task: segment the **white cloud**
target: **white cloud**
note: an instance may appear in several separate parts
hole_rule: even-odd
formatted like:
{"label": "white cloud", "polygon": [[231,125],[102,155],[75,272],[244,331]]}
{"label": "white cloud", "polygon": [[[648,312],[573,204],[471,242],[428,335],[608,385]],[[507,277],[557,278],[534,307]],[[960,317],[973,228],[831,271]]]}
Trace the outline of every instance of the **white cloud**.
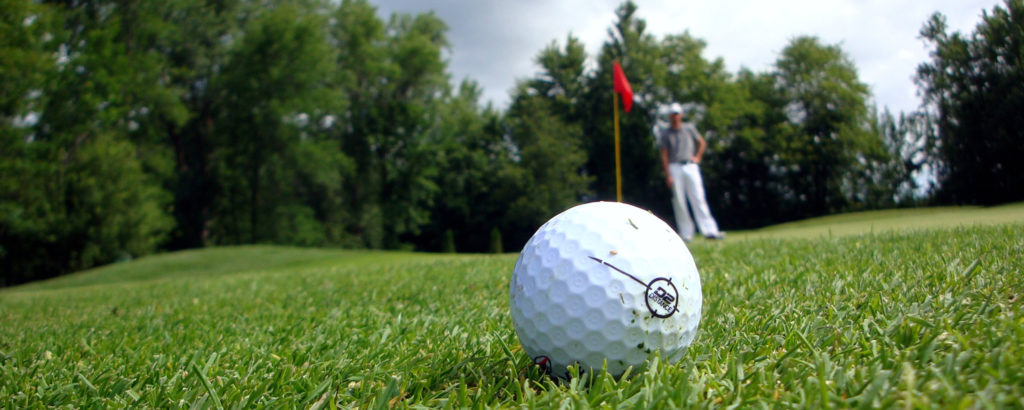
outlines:
{"label": "white cloud", "polygon": [[[676,0],[638,0],[638,16],[648,22],[648,31],[659,37],[686,31],[707,42],[706,59],[722,58],[732,73],[743,67],[756,71],[767,70],[790,39],[799,35],[815,35],[827,44],[839,44],[858,67],[861,80],[870,86],[877,104],[898,111],[913,111],[919,101],[913,79],[917,65],[928,60],[928,51],[917,35],[925,22],[936,10],[946,15],[951,29],[970,33],[980,19],[981,12],[1003,2],[996,0],[788,0],[767,1],[745,0],[708,1]],[[450,26],[449,37],[452,44],[449,68],[456,81],[469,77],[484,86],[484,98],[500,106],[505,106],[516,80],[533,76],[539,69],[533,60],[538,53],[554,40],[563,45],[570,32],[584,42],[591,57],[596,55],[615,19],[614,11],[621,2],[617,0],[510,1],[496,0],[453,0],[431,1],[403,0],[376,0],[383,18],[394,12],[416,13],[433,10]]]}

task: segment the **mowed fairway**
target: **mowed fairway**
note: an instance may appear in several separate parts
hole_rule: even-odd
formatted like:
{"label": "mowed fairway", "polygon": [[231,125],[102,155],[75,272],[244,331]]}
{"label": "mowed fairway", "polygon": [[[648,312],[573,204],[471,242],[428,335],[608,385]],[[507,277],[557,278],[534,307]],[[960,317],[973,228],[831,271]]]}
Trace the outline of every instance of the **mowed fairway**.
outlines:
{"label": "mowed fairway", "polygon": [[903,209],[859,212],[829,216],[776,225],[753,231],[739,232],[732,236],[739,238],[816,238],[822,236],[860,234],[905,230],[945,228],[980,225],[994,225],[1012,223],[1024,223],[1024,202],[993,207],[939,207],[916,209]]}
{"label": "mowed fairway", "polygon": [[[280,247],[220,248],[159,255],[45,282],[0,291],[0,407],[178,407],[273,408],[357,406],[528,406],[741,407],[1023,407],[1024,403],[1024,206],[1007,207],[1008,219],[987,222],[933,223],[935,210],[903,211],[900,218],[853,216],[840,216],[752,233],[736,233],[724,242],[696,241],[691,247],[701,273],[705,301],[700,332],[683,361],[671,366],[652,356],[650,365],[618,379],[599,373],[567,382],[554,381],[541,374],[519,346],[508,312],[508,285],[516,255],[485,256],[315,250]],[[992,209],[945,209],[976,216]],[[911,226],[893,226],[909,219],[918,218]]]}

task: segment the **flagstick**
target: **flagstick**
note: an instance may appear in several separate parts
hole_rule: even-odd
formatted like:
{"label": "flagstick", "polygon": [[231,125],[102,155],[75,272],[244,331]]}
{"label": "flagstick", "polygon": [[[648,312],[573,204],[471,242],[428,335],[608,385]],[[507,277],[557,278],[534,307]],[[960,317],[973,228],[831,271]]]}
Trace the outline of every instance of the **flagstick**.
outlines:
{"label": "flagstick", "polygon": [[614,120],[615,144],[615,155],[616,177],[616,184],[617,202],[622,202],[621,171],[620,140],[620,132],[618,106],[618,93],[613,92]]}

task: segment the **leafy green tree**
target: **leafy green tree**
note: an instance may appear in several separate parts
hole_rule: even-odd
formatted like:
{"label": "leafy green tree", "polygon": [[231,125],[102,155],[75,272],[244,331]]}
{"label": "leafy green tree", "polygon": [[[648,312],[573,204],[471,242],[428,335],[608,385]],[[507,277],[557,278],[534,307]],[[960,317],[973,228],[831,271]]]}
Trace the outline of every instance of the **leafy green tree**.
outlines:
{"label": "leafy green tree", "polygon": [[[162,181],[172,178],[171,162],[162,144],[164,120],[178,125],[186,119],[188,112],[179,99],[177,86],[169,81],[165,55],[161,52],[168,38],[177,35],[175,27],[166,23],[163,17],[175,14],[175,9],[168,3],[137,0],[115,1],[94,0],[78,2],[55,2],[53,7],[60,12],[64,29],[61,36],[62,48],[57,64],[60,74],[52,90],[47,92],[51,104],[42,111],[48,125],[42,134],[56,135],[63,131],[75,132],[90,128],[115,130],[136,143],[145,172],[153,174]],[[85,118],[95,117],[96,121],[90,124]]]}
{"label": "leafy green tree", "polygon": [[338,49],[337,63],[342,90],[350,106],[344,115],[336,136],[344,153],[354,159],[357,178],[348,180],[344,187],[351,222],[349,230],[361,246],[397,248],[413,240],[430,218],[429,210],[439,191],[435,181],[438,173],[437,130],[439,106],[449,87],[442,51],[447,46],[446,25],[432,13],[416,15],[395,14],[385,26],[377,17],[375,8],[363,0],[345,0],[333,14],[332,38]]}
{"label": "leafy green tree", "polygon": [[885,154],[880,138],[870,132],[867,101],[869,94],[867,86],[860,82],[855,66],[838,45],[823,45],[815,37],[797,37],[784,49],[775,64],[775,82],[785,104],[784,109],[789,121],[779,130],[781,139],[779,149],[774,153],[780,157],[774,165],[774,172],[786,181],[790,191],[784,193],[794,212],[793,217],[807,217],[845,210],[855,202],[859,171],[869,159],[883,158]]}
{"label": "leafy green tree", "polygon": [[928,165],[925,139],[931,122],[928,117],[919,113],[906,114],[901,112],[897,118],[887,109],[876,116],[873,132],[881,136],[888,154],[888,160],[869,163],[866,169],[875,183],[869,193],[873,198],[867,199],[871,203],[885,207],[915,205],[923,202],[924,198],[918,191],[929,186],[921,186],[918,180]]}
{"label": "leafy green tree", "polygon": [[439,190],[439,196],[430,209],[431,220],[424,225],[416,241],[417,247],[426,250],[441,250],[444,244],[438,242],[447,230],[452,229],[457,249],[468,252],[486,252],[490,229],[506,228],[508,221],[506,215],[510,204],[517,196],[526,194],[520,180],[521,170],[513,160],[512,146],[508,143],[501,116],[492,107],[480,107],[481,90],[475,82],[464,80],[457,92],[441,106],[440,121],[436,142],[438,172],[435,182]]}
{"label": "leafy green tree", "polygon": [[588,158],[587,147],[591,140],[583,131],[591,118],[588,101],[592,79],[585,75],[586,54],[582,42],[570,35],[562,48],[554,41],[539,53],[536,60],[543,72],[534,78],[520,81],[512,96],[512,103],[506,114],[510,142],[515,146],[514,157],[518,175],[512,184],[515,194],[510,201],[506,226],[502,231],[513,248],[523,245],[539,226],[550,217],[594,195],[591,186],[594,178],[587,169]]}
{"label": "leafy green tree", "polygon": [[215,171],[220,194],[215,201],[212,233],[218,243],[257,243],[264,242],[321,245],[327,242],[328,237],[312,205],[314,197],[331,204],[349,161],[327,138],[320,125],[309,119],[322,114],[339,100],[327,83],[332,75],[334,57],[327,41],[323,18],[297,7],[283,5],[268,11],[256,18],[231,53],[227,64],[213,85],[222,96],[219,116],[213,124],[217,138],[213,155],[216,160]]}
{"label": "leafy green tree", "polygon": [[442,242],[442,253],[456,253],[457,249],[455,243],[455,235],[453,230],[449,229],[444,231]]}
{"label": "leafy green tree", "polygon": [[45,103],[43,91],[46,83],[55,73],[55,62],[52,56],[57,50],[59,23],[52,8],[26,0],[2,0],[0,4],[0,46],[0,109],[0,286],[23,282],[36,276],[51,276],[62,271],[60,264],[50,259],[47,250],[43,250],[48,232],[56,223],[56,206],[49,202],[45,184],[53,167],[39,159],[40,144],[32,142],[35,137],[30,122]]}
{"label": "leafy green tree", "polygon": [[370,152],[374,148],[371,133],[380,132],[385,125],[380,106],[385,98],[380,85],[388,82],[391,69],[387,49],[383,46],[387,40],[384,23],[377,17],[375,8],[364,0],[343,0],[331,16],[336,21],[331,25],[330,37],[336,45],[338,82],[345,99],[350,103],[350,112],[338,118],[343,122],[334,132],[340,149],[353,158],[355,170],[360,176],[344,181],[343,190],[346,200],[344,207],[345,219],[344,230],[354,238],[348,245],[358,247],[378,247],[382,245],[383,231],[377,189],[383,182],[379,172],[368,172],[375,162]]}
{"label": "leafy green tree", "polygon": [[[44,83],[54,70],[55,60],[53,56],[58,51],[54,31],[60,28],[56,26],[54,13],[49,7],[25,0],[1,0],[0,7],[4,12],[0,19],[0,53],[4,56],[0,61],[0,130],[5,138],[13,138],[16,134],[26,134],[28,116],[40,108]],[[11,142],[4,141],[5,146]]]}
{"label": "leafy green tree", "polygon": [[173,222],[163,209],[169,198],[142,170],[142,165],[131,142],[109,135],[95,135],[70,150],[59,149],[55,151],[39,143],[21,145],[19,159],[4,158],[4,168],[16,167],[19,173],[15,182],[20,189],[12,196],[5,195],[2,246],[4,253],[0,258],[8,284],[54,276],[152,252],[160,245]]}
{"label": "leafy green tree", "polygon": [[402,247],[430,220],[429,208],[439,193],[435,180],[438,172],[436,123],[440,98],[450,86],[442,51],[449,45],[446,37],[447,25],[431,12],[414,16],[402,15],[392,16],[387,29],[393,33],[389,46],[392,62],[397,71],[386,89],[387,101],[383,101],[382,132],[374,138],[377,148],[373,150],[383,178],[380,194],[380,203],[384,224],[383,245],[388,248]]}
{"label": "leafy green tree", "polygon": [[544,70],[540,75],[528,81],[529,90],[551,101],[553,112],[569,121],[576,121],[580,119],[579,107],[587,87],[588,79],[585,75],[586,52],[583,44],[576,37],[568,35],[564,48],[560,48],[557,42],[553,42],[538,54],[536,61]]}
{"label": "leafy green tree", "polygon": [[932,48],[931,60],[918,66],[918,83],[924,95],[926,106],[937,124],[937,132],[931,135],[929,146],[938,166],[936,170],[939,187],[937,197],[941,202],[992,204],[1024,199],[1024,164],[1020,159],[1024,154],[1024,146],[1021,142],[1024,125],[1021,109],[1024,105],[1024,33],[1024,3],[1020,0],[1006,0],[1003,7],[995,6],[990,13],[985,11],[973,34],[948,33],[945,17],[937,12],[925,25],[920,34]]}
{"label": "leafy green tree", "polygon": [[501,231],[497,227],[493,227],[491,231],[490,236],[489,253],[497,253],[499,254],[503,252],[503,249]]}
{"label": "leafy green tree", "polygon": [[781,219],[784,204],[778,199],[786,187],[784,182],[772,176],[772,162],[780,146],[777,129],[787,121],[782,109],[782,99],[776,90],[773,76],[766,73],[757,74],[745,69],[717,92],[715,103],[708,108],[708,119],[705,132],[708,145],[702,167],[709,194],[707,200],[722,228],[765,226]]}
{"label": "leafy green tree", "polygon": [[172,224],[165,211],[169,198],[147,170],[150,164],[142,143],[134,141],[131,135],[138,125],[131,114],[151,105],[161,91],[135,92],[144,87],[161,88],[149,68],[153,62],[147,55],[133,55],[124,39],[126,27],[120,8],[102,8],[94,3],[64,5],[37,4],[32,21],[54,23],[33,35],[45,44],[51,40],[60,44],[55,58],[46,62],[34,74],[29,66],[19,67],[30,84],[40,78],[44,81],[30,86],[30,110],[40,113],[35,124],[26,124],[13,133],[4,132],[3,167],[17,173],[17,178],[0,183],[1,189],[14,194],[3,195],[4,227],[0,227],[4,251],[10,258],[3,261],[10,282],[43,278],[151,252],[161,244]]}
{"label": "leafy green tree", "polygon": [[186,114],[183,119],[171,111],[166,114],[150,113],[152,124],[142,128],[154,134],[169,155],[173,176],[163,183],[174,195],[173,213],[177,223],[168,245],[172,249],[198,247],[210,244],[211,220],[216,217],[213,208],[217,193],[214,154],[216,148],[215,121],[221,114],[223,94],[211,85],[216,83],[218,74],[227,63],[236,41],[243,36],[247,21],[261,9],[255,4],[238,0],[178,0],[171,2],[144,2],[149,7],[159,7],[162,11],[154,16],[163,24],[155,27],[168,27],[165,34],[153,38],[152,47],[164,57],[161,74],[172,88]]}
{"label": "leafy green tree", "polygon": [[143,170],[134,144],[116,136],[100,134],[91,141],[81,145],[76,152],[69,154],[58,169],[58,188],[63,191],[58,198],[65,201],[62,225],[57,231],[64,236],[63,246],[70,270],[80,270],[122,258],[144,255],[153,251],[161,244],[173,222],[164,209],[170,198]]}
{"label": "leafy green tree", "polygon": [[589,192],[590,177],[583,173],[586,155],[581,144],[581,130],[578,125],[569,123],[553,113],[550,100],[534,95],[525,85],[520,85],[507,117],[511,138],[516,147],[517,165],[522,170],[517,181],[518,194],[509,205],[508,215],[511,231],[515,232],[513,240],[517,244],[525,243],[529,236],[545,221],[556,214],[580,202]]}

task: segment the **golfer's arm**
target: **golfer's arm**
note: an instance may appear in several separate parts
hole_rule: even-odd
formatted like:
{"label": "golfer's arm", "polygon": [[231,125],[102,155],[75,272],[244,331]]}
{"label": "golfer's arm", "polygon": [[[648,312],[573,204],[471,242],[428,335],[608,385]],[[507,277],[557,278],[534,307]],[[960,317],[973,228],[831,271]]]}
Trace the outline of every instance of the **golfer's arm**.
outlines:
{"label": "golfer's arm", "polygon": [[659,151],[661,151],[661,162],[666,176],[670,175],[669,174],[669,163],[668,150],[664,148],[663,148]]}
{"label": "golfer's arm", "polygon": [[706,142],[703,137],[698,134],[697,135],[697,140],[698,144],[697,151],[695,157],[696,157],[698,162],[701,160],[707,145]]}

